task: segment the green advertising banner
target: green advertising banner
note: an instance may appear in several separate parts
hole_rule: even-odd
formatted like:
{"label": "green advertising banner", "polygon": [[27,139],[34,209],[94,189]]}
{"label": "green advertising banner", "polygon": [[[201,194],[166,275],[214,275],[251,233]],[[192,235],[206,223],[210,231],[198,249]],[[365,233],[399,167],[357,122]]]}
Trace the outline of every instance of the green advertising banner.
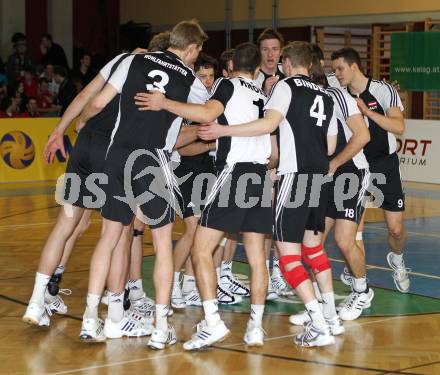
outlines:
{"label": "green advertising banner", "polygon": [[401,91],[440,91],[440,32],[407,32],[405,33],[393,33],[391,36],[391,67],[390,72],[391,80],[396,80],[400,83]]}

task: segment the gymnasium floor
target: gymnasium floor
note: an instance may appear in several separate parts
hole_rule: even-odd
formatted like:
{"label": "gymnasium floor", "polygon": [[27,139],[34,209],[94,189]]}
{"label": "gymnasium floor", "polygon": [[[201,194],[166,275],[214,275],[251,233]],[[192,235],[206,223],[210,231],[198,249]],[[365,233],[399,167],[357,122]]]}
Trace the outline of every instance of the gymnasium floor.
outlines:
{"label": "gymnasium floor", "polygon": [[[293,345],[291,337],[301,329],[288,325],[287,316],[303,308],[295,298],[268,303],[263,324],[267,332],[266,345],[260,349],[248,349],[242,342],[250,301],[244,301],[241,305],[222,308],[222,315],[233,332],[229,339],[207,351],[196,353],[184,353],[181,342],[190,337],[194,325],[201,319],[200,308],[189,308],[183,311],[176,311],[171,321],[175,325],[180,342],[165,351],[150,351],[145,347],[146,339],[130,339],[110,340],[103,344],[86,345],[80,342],[78,338],[84,306],[90,255],[98,236],[100,225],[99,216],[94,214],[91,229],[79,240],[61,286],[72,289],[72,294],[64,299],[69,308],[68,316],[52,316],[50,329],[40,329],[28,326],[21,321],[32,287],[39,254],[58,212],[58,207],[54,200],[52,183],[31,184],[1,184],[0,190],[0,374],[232,374],[274,374],[295,373],[319,375],[326,374],[440,374],[440,211],[440,186],[406,183],[407,201],[406,223],[409,237],[407,248],[406,263],[411,269],[411,294],[404,295],[395,291],[390,271],[386,266],[386,229],[378,210],[368,210],[367,227],[364,236],[367,250],[368,276],[376,294],[373,306],[358,321],[345,323],[346,333],[334,346],[316,349],[301,349]],[[150,274],[153,264],[151,237],[146,234],[144,250],[145,289],[152,295]],[[247,282],[248,268],[240,248],[232,271]],[[336,280],[343,266],[333,242],[327,244]],[[335,281],[338,299],[347,293],[347,288]],[[182,222],[177,222],[173,238],[177,239],[183,228]]]}

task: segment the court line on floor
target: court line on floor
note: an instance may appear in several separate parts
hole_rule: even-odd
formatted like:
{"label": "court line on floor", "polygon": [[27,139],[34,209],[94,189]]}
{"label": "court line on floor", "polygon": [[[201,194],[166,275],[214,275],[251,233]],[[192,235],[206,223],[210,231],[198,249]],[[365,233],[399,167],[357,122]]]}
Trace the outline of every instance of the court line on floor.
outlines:
{"label": "court line on floor", "polygon": [[[406,231],[406,234],[409,235],[419,236],[426,237],[440,238],[440,236],[439,234],[431,233],[425,233],[410,231]],[[388,229],[384,227],[380,227],[372,225],[368,223],[367,223],[364,229],[364,231],[370,229],[384,231],[388,232]]]}

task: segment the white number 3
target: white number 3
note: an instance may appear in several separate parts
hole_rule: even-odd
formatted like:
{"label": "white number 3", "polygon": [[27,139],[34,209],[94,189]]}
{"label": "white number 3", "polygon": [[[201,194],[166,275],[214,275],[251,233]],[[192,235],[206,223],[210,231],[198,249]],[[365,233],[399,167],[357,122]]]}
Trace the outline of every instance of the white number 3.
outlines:
{"label": "white number 3", "polygon": [[310,117],[316,118],[318,120],[317,121],[316,125],[322,127],[323,123],[323,122],[327,117],[324,113],[324,104],[322,96],[318,95],[314,98],[314,102],[311,108],[310,109]]}
{"label": "white number 3", "polygon": [[[157,90],[164,94],[166,93],[165,87],[168,83],[169,82],[169,78],[168,74],[162,71],[158,70],[153,70],[149,72],[148,76],[152,78],[154,83],[146,85],[147,90]],[[158,80],[154,80],[158,77],[161,78]]]}

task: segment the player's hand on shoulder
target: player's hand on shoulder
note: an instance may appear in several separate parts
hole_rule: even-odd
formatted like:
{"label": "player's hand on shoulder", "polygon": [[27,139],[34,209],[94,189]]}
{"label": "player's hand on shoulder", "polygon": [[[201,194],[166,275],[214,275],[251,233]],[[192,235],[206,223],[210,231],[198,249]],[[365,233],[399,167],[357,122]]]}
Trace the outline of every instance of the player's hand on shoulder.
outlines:
{"label": "player's hand on shoulder", "polygon": [[363,100],[359,98],[355,98],[356,101],[359,109],[363,115],[367,115],[367,113],[369,110],[369,108],[368,108]]}
{"label": "player's hand on shoulder", "polygon": [[279,80],[279,76],[276,75],[276,76],[269,77],[265,82],[263,90],[266,95],[268,95],[272,89],[272,88]]}
{"label": "player's hand on shoulder", "polygon": [[141,48],[137,48],[131,52],[133,53],[131,54],[138,54],[147,53],[148,51],[147,49]]}
{"label": "player's hand on shoulder", "polygon": [[329,169],[328,174],[329,176],[333,176],[336,171],[338,167],[337,163],[333,160],[332,159],[329,163]]}
{"label": "player's hand on shoulder", "polygon": [[154,90],[149,93],[145,92],[137,93],[134,98],[135,99],[135,103],[139,108],[140,111],[150,110],[154,111],[158,111],[163,109],[163,105],[166,98],[163,94],[158,91]]}
{"label": "player's hand on shoulder", "polygon": [[212,122],[211,123],[207,123],[199,125],[198,136],[201,139],[207,141],[214,140],[219,138],[223,136],[223,131],[225,127],[216,123]]}

